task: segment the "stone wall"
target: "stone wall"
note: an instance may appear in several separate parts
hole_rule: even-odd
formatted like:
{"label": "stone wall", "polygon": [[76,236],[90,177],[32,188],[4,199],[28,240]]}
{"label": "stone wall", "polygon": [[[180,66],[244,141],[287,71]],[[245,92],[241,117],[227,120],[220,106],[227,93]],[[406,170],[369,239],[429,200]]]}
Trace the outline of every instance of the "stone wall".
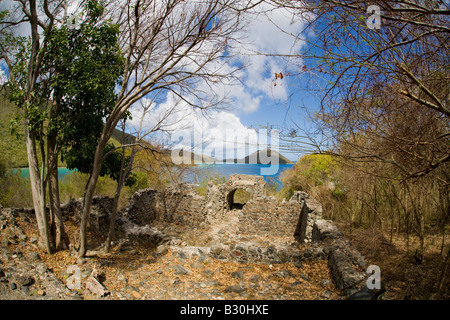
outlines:
{"label": "stone wall", "polygon": [[258,197],[247,202],[242,210],[242,214],[239,218],[239,230],[241,234],[249,234],[267,236],[283,237],[288,236],[293,237],[302,207],[300,202],[292,201],[279,203],[274,197]]}
{"label": "stone wall", "polygon": [[163,221],[182,224],[188,226],[197,227],[206,221],[206,199],[198,194],[195,189],[195,185],[181,184],[180,185],[169,187],[161,191],[149,189],[140,190],[131,197],[127,206],[122,210],[121,214],[129,219],[133,222],[139,225],[143,225],[150,224],[154,221]]}
{"label": "stone wall", "polygon": [[239,217],[239,233],[244,234],[283,237],[291,237],[294,241],[294,234],[298,233],[299,220],[302,209],[306,212],[308,221],[306,229],[306,236],[300,239],[310,241],[313,222],[321,217],[321,208],[319,204],[310,199],[306,193],[297,193],[288,201],[279,202],[273,197],[266,195],[264,178],[260,176],[236,175],[230,175],[229,182],[219,185],[209,184],[206,197],[200,196],[193,185],[185,184],[169,187],[162,191],[148,189],[140,190],[132,196],[127,207],[122,210],[122,214],[135,224],[142,225],[150,224],[154,221],[164,221],[194,227],[205,226],[216,218],[226,219],[226,215],[230,208],[231,197],[237,189],[242,189],[250,193],[251,199],[245,204]]}
{"label": "stone wall", "polygon": [[328,258],[328,264],[337,288],[342,291],[344,295],[349,296],[359,291],[364,287],[367,276],[364,270],[366,266],[364,258],[358,251],[353,248],[351,244],[331,221],[323,220],[318,220],[314,225],[312,233],[312,239],[314,243],[320,243]]}
{"label": "stone wall", "polygon": [[277,243],[266,244],[247,242],[238,242],[229,245],[221,244],[215,244],[208,246],[199,247],[195,246],[182,246],[170,245],[171,250],[175,252],[182,252],[187,256],[191,256],[194,254],[205,254],[217,260],[224,261],[234,261],[240,263],[249,263],[278,264],[292,262],[295,266],[302,267],[302,261],[322,260],[326,260],[327,256],[321,246],[315,245],[305,248],[300,248],[294,245],[285,245]]}
{"label": "stone wall", "polygon": [[164,215],[163,220],[168,222],[177,223],[193,227],[201,227],[205,223],[207,214],[206,209],[206,197],[200,196],[196,190],[194,185],[183,184],[174,187],[170,187],[164,190],[161,199]]}
{"label": "stone wall", "polygon": [[[92,201],[90,215],[88,221],[89,226],[93,227],[103,233],[107,233],[109,228],[110,215],[113,202],[112,198],[105,196],[95,196]],[[67,219],[71,219],[78,223],[81,219],[81,216],[83,204],[83,197],[78,199],[71,199],[67,204],[61,204],[61,212],[63,217]]]}
{"label": "stone wall", "polygon": [[142,189],[134,193],[130,198],[127,206],[120,213],[138,225],[142,225],[149,224],[153,221],[157,219],[161,216],[161,210],[162,210],[160,201],[159,201],[161,193],[156,190],[150,189]]}
{"label": "stone wall", "polygon": [[252,175],[234,174],[229,176],[227,183],[216,185],[211,181],[208,185],[207,192],[208,214],[212,216],[223,216],[231,208],[234,192],[238,189],[242,189],[249,193],[251,199],[255,199],[258,197],[266,197],[266,186],[264,178],[262,176]]}
{"label": "stone wall", "polygon": [[[309,195],[303,192],[296,192],[289,201],[278,202],[274,197],[257,197],[247,202],[242,211],[239,228],[241,233],[246,234],[265,235],[279,237],[292,237],[301,243],[311,241],[311,235],[314,222],[322,217],[322,206],[316,201],[309,198]],[[302,219],[305,219],[304,227],[301,231]]]}
{"label": "stone wall", "polygon": [[[330,220],[322,220],[322,206],[303,192],[296,192],[289,201],[278,202],[274,197],[266,196],[262,179],[251,176],[246,180],[244,175],[234,175],[227,184],[208,186],[206,197],[200,196],[194,185],[182,184],[160,191],[148,189],[140,190],[131,197],[128,204],[118,215],[116,222],[117,235],[120,241],[128,240],[144,243],[155,247],[165,243],[175,244],[174,239],[170,236],[161,232],[152,226],[152,222],[160,221],[198,228],[217,221],[210,216],[226,218],[226,214],[229,209],[228,195],[239,187],[251,193],[251,198],[245,205],[239,214],[238,230],[239,236],[229,243],[213,243],[208,247],[201,247],[203,252],[218,260],[235,261],[243,263],[281,263],[292,262],[300,267],[303,260],[327,259],[336,287],[348,297],[361,291],[367,277],[364,268],[366,267],[364,259]],[[90,226],[105,234],[109,226],[112,199],[108,197],[94,197],[88,222]],[[72,219],[79,222],[83,199],[73,199],[61,207],[63,216],[67,219]],[[244,239],[246,235],[270,237],[286,237],[296,239],[299,243],[288,241],[256,242]],[[196,247],[175,246],[173,250],[197,250]],[[17,212],[30,213],[33,209],[17,209]],[[313,242],[307,247],[298,245],[304,242]]]}
{"label": "stone wall", "polygon": [[[264,178],[259,176],[231,175],[227,183],[217,185],[209,184],[206,197],[199,195],[195,185],[183,184],[169,187],[161,191],[149,189],[139,190],[130,197],[127,205],[118,214],[117,232],[122,232],[119,226],[130,223],[143,227],[157,221],[179,224],[193,228],[204,227],[218,220],[214,218],[227,219],[227,213],[230,209],[230,197],[236,189],[243,189],[250,193],[251,198],[244,206],[239,215],[238,230],[239,234],[244,235],[278,237],[286,237],[302,242],[310,242],[313,224],[316,220],[321,219],[322,209],[319,203],[309,198],[309,195],[303,192],[296,192],[289,201],[278,202],[274,197],[266,195]],[[93,199],[89,221],[89,225],[106,234],[109,224],[109,220],[113,199],[105,196],[97,196]],[[82,199],[73,199],[62,205],[62,212],[64,216],[79,220],[82,208]]]}
{"label": "stone wall", "polygon": [[[115,239],[119,239],[123,241],[126,239],[155,247],[160,244],[171,240],[171,237],[150,226],[144,222],[148,213],[153,213],[144,209],[155,199],[153,192],[147,192],[143,190],[134,194],[130,201],[130,206],[125,208],[131,212],[134,212],[133,219],[129,219],[126,215],[124,215],[119,212],[116,218],[115,229]],[[107,234],[109,230],[111,210],[113,199],[106,196],[95,196],[92,201],[90,214],[88,220],[88,226],[98,231],[103,234]],[[79,199],[72,199],[67,203],[61,205],[62,214],[64,219],[73,219],[77,224],[81,220],[81,216],[83,201],[82,197]],[[136,223],[132,220],[137,220],[141,223]]]}
{"label": "stone wall", "polygon": [[[289,202],[300,202],[302,205],[302,209],[296,229],[294,235],[297,241],[302,242],[311,242],[312,238],[312,232],[314,223],[318,220],[322,218],[322,207],[320,203],[316,200],[311,198],[306,192],[300,191],[295,191]],[[304,217],[305,221],[305,230],[300,230],[301,226],[302,228],[303,221],[300,220]],[[304,232],[304,234],[300,233]]]}
{"label": "stone wall", "polygon": [[[127,234],[127,236],[156,234],[154,230],[144,229],[151,226],[154,221],[166,222],[196,228],[202,228],[218,221],[213,218],[227,219],[226,215],[230,208],[230,196],[238,189],[243,189],[250,193],[251,198],[244,206],[239,215],[238,232],[241,236],[249,235],[253,236],[284,237],[308,242],[311,238],[312,226],[316,220],[321,218],[321,206],[313,200],[305,192],[296,192],[289,201],[278,202],[274,197],[266,196],[265,182],[262,176],[231,175],[228,182],[220,185],[209,184],[206,197],[199,195],[195,185],[183,184],[169,187],[161,191],[149,189],[139,190],[130,197],[128,204],[118,213],[116,227],[117,234]],[[90,226],[106,234],[109,227],[110,215],[113,199],[105,196],[95,196],[93,200],[88,222]],[[71,199],[68,203],[62,205],[62,215],[79,222],[82,209],[82,199]],[[256,259],[261,260],[261,252],[272,252],[267,248],[256,254],[251,250],[242,255],[250,260]],[[159,234],[155,239],[147,242],[158,243]],[[240,253],[232,248],[228,252]],[[299,232],[305,224],[306,229]],[[302,225],[302,219],[308,221]]]}
{"label": "stone wall", "polygon": [[[302,242],[311,240],[312,226],[316,220],[321,218],[322,210],[321,206],[304,192],[296,192],[289,201],[278,202],[274,197],[266,196],[264,179],[259,176],[231,175],[228,183],[217,185],[209,184],[206,197],[199,195],[195,185],[183,184],[169,187],[161,191],[149,189],[140,190],[133,194],[126,207],[118,214],[139,226],[151,225],[155,221],[162,221],[196,228],[205,226],[210,223],[214,223],[214,218],[226,219],[226,215],[230,208],[230,197],[236,189],[243,189],[250,193],[251,198],[244,206],[239,217],[238,233],[260,236],[291,237]],[[108,197],[94,197],[92,207],[89,224],[104,232],[104,226],[108,225],[112,199]],[[83,202],[79,199],[73,200],[62,206],[63,214],[79,219]],[[306,230],[301,230],[302,218],[307,219]],[[299,235],[303,231],[303,236]]]}

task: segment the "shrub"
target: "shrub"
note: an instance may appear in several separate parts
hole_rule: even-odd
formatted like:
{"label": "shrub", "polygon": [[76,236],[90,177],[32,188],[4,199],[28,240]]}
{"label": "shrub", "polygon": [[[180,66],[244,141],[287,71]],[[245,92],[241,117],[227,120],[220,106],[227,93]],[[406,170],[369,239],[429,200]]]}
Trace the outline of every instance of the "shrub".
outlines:
{"label": "shrub", "polygon": [[196,189],[199,194],[203,196],[207,196],[207,187],[210,181],[211,181],[216,185],[226,183],[227,179],[227,178],[218,174],[210,173],[212,174],[208,174],[204,175],[197,188]]}
{"label": "shrub", "polygon": [[[321,189],[318,187],[323,187],[331,192],[337,191],[336,182],[339,171],[339,167],[334,159],[328,155],[319,155],[313,154],[304,156],[289,170],[285,170],[281,175],[280,179],[283,185],[278,197],[282,197],[288,199],[293,195],[294,191],[304,191],[310,193],[314,193],[315,189]],[[343,191],[340,190],[334,195],[340,198],[343,197]]]}
{"label": "shrub", "polygon": [[3,169],[4,171],[0,177],[0,204],[5,207],[31,207],[33,204],[32,200],[30,182],[28,178],[24,178],[21,173],[20,169],[16,171],[9,170],[7,171]]}
{"label": "shrub", "polygon": [[237,189],[234,194],[234,195],[233,199],[234,203],[244,204],[248,202],[251,198],[251,197],[250,193],[242,189]]}

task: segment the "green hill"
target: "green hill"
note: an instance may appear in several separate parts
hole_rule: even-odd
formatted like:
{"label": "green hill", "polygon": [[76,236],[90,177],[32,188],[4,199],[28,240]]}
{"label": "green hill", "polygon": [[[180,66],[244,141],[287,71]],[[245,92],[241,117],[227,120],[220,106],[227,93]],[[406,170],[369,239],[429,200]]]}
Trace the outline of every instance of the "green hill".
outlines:
{"label": "green hill", "polygon": [[[265,150],[255,152],[248,156],[243,159],[244,163],[255,163],[260,164],[263,162],[260,158],[262,153],[264,153],[264,157],[274,158],[278,156],[279,164],[292,164],[292,161],[288,159],[279,153],[273,150],[269,149],[265,149]],[[255,161],[256,158],[256,163]],[[263,161],[266,162],[268,161]]]}
{"label": "green hill", "polygon": [[1,135],[0,144],[0,160],[5,166],[10,168],[25,167],[28,165],[23,123],[18,123],[16,134],[12,135],[10,133],[10,125],[11,121],[17,114],[17,109],[5,96],[5,92],[1,90],[0,95],[0,137]]}
{"label": "green hill", "polygon": [[115,146],[118,146],[122,144],[130,144],[134,143],[136,138],[132,135],[122,131],[118,129],[114,129],[114,131],[110,140]]}
{"label": "green hill", "polygon": [[[10,125],[11,121],[18,113],[17,108],[9,100],[6,96],[5,92],[1,90],[0,95],[0,137],[1,135],[0,144],[0,161],[6,168],[16,168],[27,167],[28,165],[24,131],[24,125],[22,120],[18,121],[16,130],[13,136],[10,132]],[[123,133],[121,130],[115,129],[110,141],[116,146],[120,145],[120,141],[124,141],[124,143],[132,143],[135,141],[135,137],[127,133]],[[63,167],[64,163],[60,162],[58,166]]]}
{"label": "green hill", "polygon": [[[191,165],[201,163],[207,163],[211,164],[216,162],[216,160],[206,155],[199,154],[184,150],[180,150],[178,154],[179,155],[173,155],[171,154],[171,150],[166,151],[171,155],[172,160],[176,163],[178,162],[182,162],[184,160],[181,158],[185,157],[188,159],[190,159],[190,163]],[[186,164],[188,163],[183,163]]]}

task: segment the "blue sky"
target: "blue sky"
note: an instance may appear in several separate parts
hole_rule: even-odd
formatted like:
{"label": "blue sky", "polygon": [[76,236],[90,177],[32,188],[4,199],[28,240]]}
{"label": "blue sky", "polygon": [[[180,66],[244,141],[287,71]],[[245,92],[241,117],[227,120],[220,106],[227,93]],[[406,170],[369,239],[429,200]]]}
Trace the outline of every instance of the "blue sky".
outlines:
{"label": "blue sky", "polygon": [[[314,113],[318,104],[317,99],[300,90],[306,77],[300,72],[303,62],[301,58],[278,57],[271,54],[277,54],[294,56],[306,49],[306,43],[292,35],[301,36],[306,23],[285,9],[274,9],[265,4],[255,8],[245,31],[241,34],[244,44],[235,46],[229,54],[234,56],[233,60],[224,62],[223,67],[230,68],[244,62],[246,67],[237,74],[240,81],[237,85],[232,83],[224,84],[222,88],[216,88],[230,102],[224,110],[208,110],[206,117],[196,111],[192,111],[168,94],[150,108],[154,111],[146,119],[147,128],[152,128],[156,119],[164,117],[168,110],[175,110],[173,106],[178,105],[176,111],[167,120],[166,129],[173,133],[168,143],[187,149],[192,143],[192,131],[201,132],[210,149],[215,147],[217,159],[225,155],[219,153],[225,149],[235,148],[237,157],[244,157],[249,152],[264,148],[264,143],[259,143],[257,130],[267,126],[275,129],[293,127],[292,118],[299,126],[310,126],[307,113]],[[149,101],[142,101],[131,109],[134,116],[127,129],[131,134],[138,125],[141,113],[140,105],[153,104]],[[301,154],[281,151],[289,159],[296,161]],[[275,79],[275,73],[283,73],[283,79]],[[0,63],[0,70],[6,70],[5,66]],[[247,142],[247,148],[242,148]],[[175,141],[181,141],[178,145]]]}
{"label": "blue sky", "polygon": [[[303,60],[296,55],[306,49],[306,42],[292,35],[301,36],[306,23],[285,9],[274,9],[265,4],[256,8],[245,31],[242,35],[244,44],[235,46],[227,55],[233,55],[232,61],[224,61],[223,67],[230,68],[244,62],[246,67],[238,72],[239,83],[224,84],[222,88],[217,88],[230,102],[225,110],[208,110],[206,118],[200,116],[198,112],[189,110],[181,105],[176,115],[167,118],[167,129],[173,133],[169,143],[174,147],[189,149],[196,137],[192,137],[192,131],[200,132],[209,149],[205,151],[207,155],[211,148],[216,150],[214,154],[218,160],[226,155],[220,153],[222,149],[236,149],[237,158],[246,156],[250,152],[268,147],[258,141],[258,129],[267,127],[275,129],[293,127],[292,118],[301,126],[310,126],[306,115],[317,110],[318,101],[306,92],[300,91],[305,77],[301,71]],[[145,122],[149,128],[169,110],[177,101],[168,94],[162,101],[151,108],[154,112]],[[140,107],[132,108],[133,120],[129,125],[130,132],[137,127],[140,119]],[[281,151],[284,155],[295,162],[301,154]],[[283,79],[275,79],[275,73],[283,73]],[[177,122],[178,126],[172,126],[171,123]],[[244,148],[246,141],[250,147]],[[272,145],[267,146],[276,150]]]}

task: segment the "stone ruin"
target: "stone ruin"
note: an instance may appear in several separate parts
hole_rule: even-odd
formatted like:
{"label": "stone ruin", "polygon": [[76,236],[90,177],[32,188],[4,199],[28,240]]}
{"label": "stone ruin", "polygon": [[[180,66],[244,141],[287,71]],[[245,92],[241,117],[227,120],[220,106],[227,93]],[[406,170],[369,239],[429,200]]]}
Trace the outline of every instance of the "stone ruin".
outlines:
{"label": "stone ruin", "polygon": [[[197,253],[210,255],[214,259],[244,263],[264,263],[269,264],[293,262],[298,267],[303,260],[328,259],[330,269],[337,287],[347,296],[360,290],[367,276],[364,271],[365,265],[364,259],[351,245],[331,221],[322,220],[322,208],[319,202],[313,199],[305,192],[297,191],[289,200],[280,202],[271,196],[267,196],[263,176],[231,175],[227,183],[216,185],[212,182],[208,184],[206,197],[199,194],[196,185],[184,184],[169,187],[161,191],[146,189],[137,191],[129,200],[128,205],[119,212],[116,222],[116,233],[120,241],[127,241],[145,243],[163,252],[168,245],[173,251],[181,251],[188,256]],[[108,197],[94,197],[88,225],[105,234],[109,228],[110,212],[113,200]],[[180,239],[155,227],[160,224],[186,227],[204,234],[206,229],[212,234],[211,239],[200,246],[189,246]],[[82,207],[82,199],[72,200],[62,206],[63,216],[78,221]],[[239,189],[245,190],[250,194],[250,198],[240,210],[235,210],[233,204],[234,193]],[[226,242],[222,234],[228,234]]]}
{"label": "stone ruin", "polygon": [[314,222],[322,217],[322,209],[319,203],[304,192],[296,192],[289,201],[278,202],[275,198],[266,194],[266,186],[264,178],[260,176],[242,175],[230,175],[228,182],[217,185],[211,182],[208,184],[206,197],[199,195],[195,185],[185,184],[169,187],[162,191],[148,189],[140,190],[132,196],[127,207],[122,210],[121,214],[137,225],[150,225],[156,221],[163,221],[169,223],[175,223],[194,228],[204,227],[228,218],[233,208],[233,198],[236,191],[242,189],[249,193],[250,199],[239,212],[237,233],[255,236],[284,237],[300,242],[310,242]]}

